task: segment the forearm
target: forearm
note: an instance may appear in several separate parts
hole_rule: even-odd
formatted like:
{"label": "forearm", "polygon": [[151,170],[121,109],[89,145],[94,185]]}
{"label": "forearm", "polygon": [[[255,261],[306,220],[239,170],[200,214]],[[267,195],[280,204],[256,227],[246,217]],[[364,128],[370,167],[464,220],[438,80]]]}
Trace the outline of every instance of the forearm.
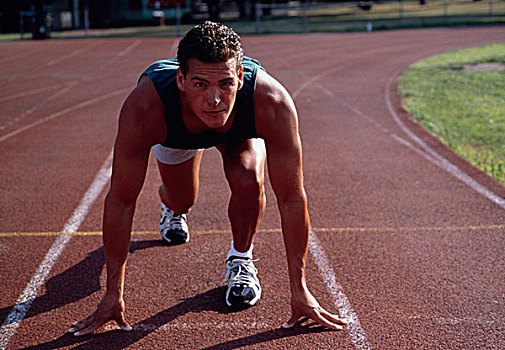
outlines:
{"label": "forearm", "polygon": [[103,241],[106,260],[107,276],[107,293],[116,294],[122,297],[123,291],[125,268],[130,243],[132,222],[135,206],[126,204],[119,201],[109,194],[106,199],[105,204],[103,226]]}
{"label": "forearm", "polygon": [[282,230],[287,257],[291,291],[293,294],[305,287],[306,280],[305,273],[310,227],[306,198],[303,196],[297,200],[279,204],[279,208],[282,222]]}

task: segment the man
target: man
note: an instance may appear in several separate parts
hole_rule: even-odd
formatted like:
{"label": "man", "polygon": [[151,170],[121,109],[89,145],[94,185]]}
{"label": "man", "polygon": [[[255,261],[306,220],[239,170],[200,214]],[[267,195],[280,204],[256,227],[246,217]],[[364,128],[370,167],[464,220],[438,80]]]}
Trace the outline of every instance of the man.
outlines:
{"label": "man", "polygon": [[162,206],[160,229],[163,239],[170,244],[184,243],[189,239],[185,215],[197,199],[199,168],[203,149],[215,146],[222,155],[226,178],[232,191],[229,210],[233,239],[226,263],[226,276],[228,287],[225,299],[228,306],[242,308],[254,305],[260,297],[261,290],[252,258],[253,239],[265,208],[264,185],[264,167],[267,159],[271,183],[276,196],[281,217],[284,242],[287,254],[290,283],[292,316],[283,327],[293,327],[302,317],[308,317],[329,328],[340,330],[345,322],[322,308],[307,288],[305,270],[309,233],[307,202],[302,179],[302,158],[296,109],[287,91],[261,68],[257,61],[244,57],[239,36],[226,26],[209,21],[189,31],[179,44],[177,59],[156,62],[143,73],[137,86],[127,98],[120,113],[118,132],[115,145],[111,187],[105,202],[103,229],[103,237],[107,269],[107,290],[95,313],[83,320],[74,324],[69,331],[77,335],[88,334],[110,320],[115,320],[123,330],[132,330],[125,319],[123,295],[125,267],[131,235],[131,227],[136,201],[144,181],[151,147],[156,155],[163,185],[159,189]]}

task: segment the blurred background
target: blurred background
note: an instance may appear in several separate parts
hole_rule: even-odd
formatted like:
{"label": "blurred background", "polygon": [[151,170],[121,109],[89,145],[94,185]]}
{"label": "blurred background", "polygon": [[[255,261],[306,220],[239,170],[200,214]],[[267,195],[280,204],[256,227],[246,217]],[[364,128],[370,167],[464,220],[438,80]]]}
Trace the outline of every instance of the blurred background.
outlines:
{"label": "blurred background", "polygon": [[[0,5],[0,39],[15,38],[6,34],[16,33],[22,39],[45,39],[61,36],[75,36],[104,35],[113,36],[130,35],[134,30],[136,35],[154,36],[178,35],[189,26],[207,19],[226,23],[242,34],[290,33],[332,31],[368,31],[393,28],[505,23],[505,0],[397,0],[371,1],[365,0],[353,1],[299,0],[295,1],[281,0],[1,0]],[[122,30],[104,32],[103,29],[118,29]]]}

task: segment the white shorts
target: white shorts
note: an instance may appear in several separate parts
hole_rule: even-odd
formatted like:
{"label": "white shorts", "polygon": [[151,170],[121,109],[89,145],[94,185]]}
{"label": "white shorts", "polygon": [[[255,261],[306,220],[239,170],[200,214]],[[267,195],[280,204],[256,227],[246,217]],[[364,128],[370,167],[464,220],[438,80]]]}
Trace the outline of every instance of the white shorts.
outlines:
{"label": "white shorts", "polygon": [[160,162],[165,164],[174,165],[182,163],[192,158],[202,151],[202,149],[191,149],[187,150],[183,149],[174,149],[162,146],[160,143],[152,147],[153,152],[158,160]]}

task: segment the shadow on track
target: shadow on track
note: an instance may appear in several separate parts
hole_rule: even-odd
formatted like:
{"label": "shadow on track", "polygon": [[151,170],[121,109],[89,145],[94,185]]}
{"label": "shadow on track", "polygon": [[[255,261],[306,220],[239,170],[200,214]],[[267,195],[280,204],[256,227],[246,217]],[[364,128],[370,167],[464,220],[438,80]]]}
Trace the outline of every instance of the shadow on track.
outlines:
{"label": "shadow on track", "polygon": [[235,339],[208,347],[201,349],[204,350],[230,350],[261,343],[265,343],[271,341],[283,338],[292,337],[303,334],[327,332],[332,332],[332,330],[316,325],[318,326],[299,326],[289,329],[285,329],[281,328],[269,330],[264,332],[241,338]]}
{"label": "shadow on track", "polygon": [[[206,311],[212,311],[225,314],[232,313],[221,300],[226,288],[222,286],[184,300],[178,304],[171,307],[133,325],[133,330],[129,332],[118,330],[108,331],[103,333],[87,335],[79,337],[67,333],[52,341],[24,348],[24,350],[50,350],[73,346],[72,349],[105,349],[109,348],[122,349],[129,347],[165,325],[190,312],[195,313]],[[204,350],[225,349],[231,350],[245,346],[308,333],[316,333],[332,331],[315,324],[304,326],[299,326],[289,329],[274,329],[245,337],[232,340],[205,348]],[[166,345],[170,347],[170,340],[168,336]]]}
{"label": "shadow on track", "polygon": [[139,322],[133,325],[133,330],[129,332],[118,330],[109,331],[98,334],[86,335],[81,337],[77,337],[68,333],[55,340],[25,348],[25,350],[42,350],[57,349],[75,345],[74,349],[105,349],[109,348],[122,349],[132,345],[175,319],[188,313],[194,313],[210,311],[227,314],[232,312],[225,305],[222,301],[226,286],[210,289],[204,293],[185,299],[181,302],[169,308]]}
{"label": "shadow on track", "polygon": [[[83,299],[100,290],[100,276],[105,264],[105,259],[103,247],[89,253],[85,259],[61,273],[49,279],[45,284],[46,293],[36,298],[24,318],[32,317],[59,308],[63,306]],[[130,245],[130,254],[136,251],[164,245],[163,240],[132,241]],[[11,311],[13,306],[0,309],[0,320],[5,320]]]}
{"label": "shadow on track", "polygon": [[[76,349],[104,349],[108,348],[121,349],[129,347],[145,337],[180,317],[186,314],[210,311],[222,314],[229,314],[235,312],[227,307],[222,301],[226,289],[224,285],[183,300],[179,303],[133,325],[133,330],[129,332],[115,330],[78,337],[68,333],[48,342],[27,347],[26,350],[45,350],[69,347]],[[35,300],[26,317],[32,317],[52,310],[87,297],[100,290],[100,278],[105,262],[103,247],[92,252],[82,261],[48,280],[45,285],[47,292]],[[248,345],[266,342],[273,340],[302,334],[320,332],[328,330],[320,327],[303,326],[290,329],[274,329],[245,337],[232,340],[206,348],[206,350],[217,349],[234,349]],[[144,241],[132,241],[130,247],[130,253],[140,250],[158,246],[165,246],[161,240],[148,240]],[[4,308],[1,312],[9,312],[11,308]],[[79,282],[75,281],[75,276],[79,276]]]}

